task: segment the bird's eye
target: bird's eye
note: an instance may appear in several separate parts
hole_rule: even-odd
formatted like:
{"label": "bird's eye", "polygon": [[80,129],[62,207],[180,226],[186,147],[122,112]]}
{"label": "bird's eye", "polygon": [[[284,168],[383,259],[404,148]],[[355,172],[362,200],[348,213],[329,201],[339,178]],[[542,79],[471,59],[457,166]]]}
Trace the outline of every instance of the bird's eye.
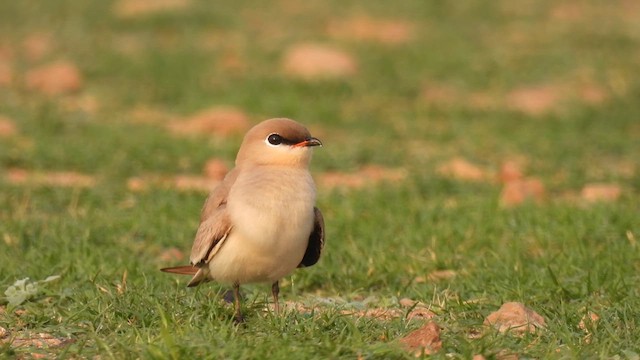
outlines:
{"label": "bird's eye", "polygon": [[283,142],[283,138],[279,135],[274,133],[275,134],[270,134],[267,138],[267,142],[270,144],[275,146],[279,145]]}

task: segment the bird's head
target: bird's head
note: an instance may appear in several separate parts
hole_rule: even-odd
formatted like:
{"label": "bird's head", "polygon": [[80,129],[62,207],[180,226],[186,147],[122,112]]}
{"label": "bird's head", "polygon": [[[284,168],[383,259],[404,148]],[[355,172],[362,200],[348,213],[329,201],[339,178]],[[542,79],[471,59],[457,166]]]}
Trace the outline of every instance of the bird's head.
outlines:
{"label": "bird's head", "polygon": [[249,130],[245,136],[237,156],[236,161],[237,166],[250,164],[253,165],[274,165],[298,167],[307,167],[310,161],[313,147],[323,145],[317,138],[311,136],[310,132],[302,125],[292,120],[284,118],[276,118],[264,121],[258,124]]}

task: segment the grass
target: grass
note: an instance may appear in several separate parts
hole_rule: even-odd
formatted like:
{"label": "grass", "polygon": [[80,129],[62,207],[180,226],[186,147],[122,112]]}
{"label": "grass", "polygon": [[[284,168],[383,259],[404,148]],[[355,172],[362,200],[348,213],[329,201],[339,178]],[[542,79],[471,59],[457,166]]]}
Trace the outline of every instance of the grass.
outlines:
{"label": "grass", "polygon": [[[35,281],[58,274],[62,279],[42,285],[40,295],[14,308],[0,296],[0,325],[17,338],[42,333],[74,340],[67,345],[46,347],[0,345],[2,357],[29,358],[33,352],[64,358],[293,358],[412,358],[397,341],[421,324],[402,318],[388,320],[348,315],[342,310],[366,307],[399,308],[398,300],[405,297],[431,304],[444,346],[434,358],[502,357],[511,353],[523,358],[636,358],[640,352],[640,249],[640,197],[640,105],[638,8],[627,2],[566,2],[564,10],[554,1],[470,1],[463,3],[410,1],[392,5],[384,1],[243,3],[193,1],[185,9],[128,18],[117,17],[110,2],[54,1],[0,2],[0,49],[8,50],[15,81],[0,88],[0,114],[14,120],[20,133],[0,140],[0,290],[27,276]],[[410,175],[403,181],[359,189],[336,190],[320,187],[319,202],[327,224],[327,251],[317,266],[297,272],[283,283],[281,298],[317,306],[316,313],[289,311],[280,318],[263,312],[269,286],[245,286],[247,325],[232,325],[232,308],[218,300],[227,288],[214,284],[187,290],[186,280],[159,273],[159,267],[174,265],[161,258],[167,248],[189,250],[205,193],[159,189],[137,192],[127,189],[127,179],[144,174],[200,173],[205,160],[215,156],[232,162],[240,137],[176,137],[157,124],[132,121],[132,111],[141,105],[178,118],[214,105],[238,106],[255,121],[277,116],[291,117],[321,131],[324,147],[315,154],[312,169],[317,176],[327,171],[352,171],[369,164],[403,168]],[[500,186],[492,181],[466,182],[438,173],[438,166],[456,155],[494,171],[507,159],[525,158],[526,173],[540,178],[547,187],[548,200],[505,209],[498,204]],[[355,56],[359,65],[357,75],[345,79],[309,82],[293,79],[279,69],[284,49],[299,41],[329,43]],[[365,14],[373,18],[401,20],[412,25],[411,39],[396,45],[327,35],[328,22]],[[24,72],[57,59],[71,60],[85,77],[81,93],[52,98],[24,88]],[[507,301],[520,301],[544,316],[547,328],[520,338],[483,327],[484,318]],[[80,188],[15,184],[5,176],[12,167],[38,172],[73,171],[96,176],[96,186]],[[538,114],[512,107],[511,91],[542,85],[555,96],[551,107]],[[617,183],[623,193],[617,201],[591,204],[566,198],[593,182]],[[21,45],[28,35],[49,33],[52,49],[40,59],[28,60]],[[97,110],[87,111],[63,105],[86,96],[97,99]],[[424,87],[454,88],[453,93],[432,101],[424,98]],[[579,91],[594,83],[604,95],[603,101],[585,101]],[[420,281],[436,270],[454,270],[455,278]],[[589,311],[601,317],[584,330],[578,324]],[[489,97],[489,106],[472,106],[474,93]],[[243,65],[231,70],[223,64],[226,57],[238,57]]]}

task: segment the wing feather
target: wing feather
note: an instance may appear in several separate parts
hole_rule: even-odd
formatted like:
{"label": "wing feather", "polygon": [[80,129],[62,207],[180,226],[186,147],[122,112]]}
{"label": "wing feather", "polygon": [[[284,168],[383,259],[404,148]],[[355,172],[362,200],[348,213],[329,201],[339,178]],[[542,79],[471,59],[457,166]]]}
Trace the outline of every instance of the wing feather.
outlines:
{"label": "wing feather", "polygon": [[317,263],[321,255],[324,245],[325,234],[324,227],[324,220],[321,211],[316,207],[314,207],[314,227],[309,237],[308,245],[302,260],[298,267],[306,267],[311,266]]}
{"label": "wing feather", "polygon": [[238,171],[235,169],[229,172],[221,184],[215,189],[211,193],[205,202],[201,214],[200,224],[196,233],[190,256],[190,261],[193,266],[201,266],[209,262],[225,241],[232,227],[228,212],[226,206],[227,199],[230,189],[237,177]]}

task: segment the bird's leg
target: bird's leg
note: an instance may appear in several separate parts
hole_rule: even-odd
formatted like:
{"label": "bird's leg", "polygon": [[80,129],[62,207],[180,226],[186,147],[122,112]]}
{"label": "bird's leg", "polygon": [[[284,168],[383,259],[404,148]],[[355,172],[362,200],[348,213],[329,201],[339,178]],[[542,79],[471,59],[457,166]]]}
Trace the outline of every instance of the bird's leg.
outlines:
{"label": "bird's leg", "polygon": [[276,315],[280,315],[279,298],[279,283],[280,282],[276,281],[272,284],[272,292],[274,304],[274,307]]}
{"label": "bird's leg", "polygon": [[241,309],[241,304],[240,287],[239,283],[234,283],[233,286],[234,299],[235,311],[234,320],[236,323],[240,323],[244,322],[244,317],[242,316]]}

